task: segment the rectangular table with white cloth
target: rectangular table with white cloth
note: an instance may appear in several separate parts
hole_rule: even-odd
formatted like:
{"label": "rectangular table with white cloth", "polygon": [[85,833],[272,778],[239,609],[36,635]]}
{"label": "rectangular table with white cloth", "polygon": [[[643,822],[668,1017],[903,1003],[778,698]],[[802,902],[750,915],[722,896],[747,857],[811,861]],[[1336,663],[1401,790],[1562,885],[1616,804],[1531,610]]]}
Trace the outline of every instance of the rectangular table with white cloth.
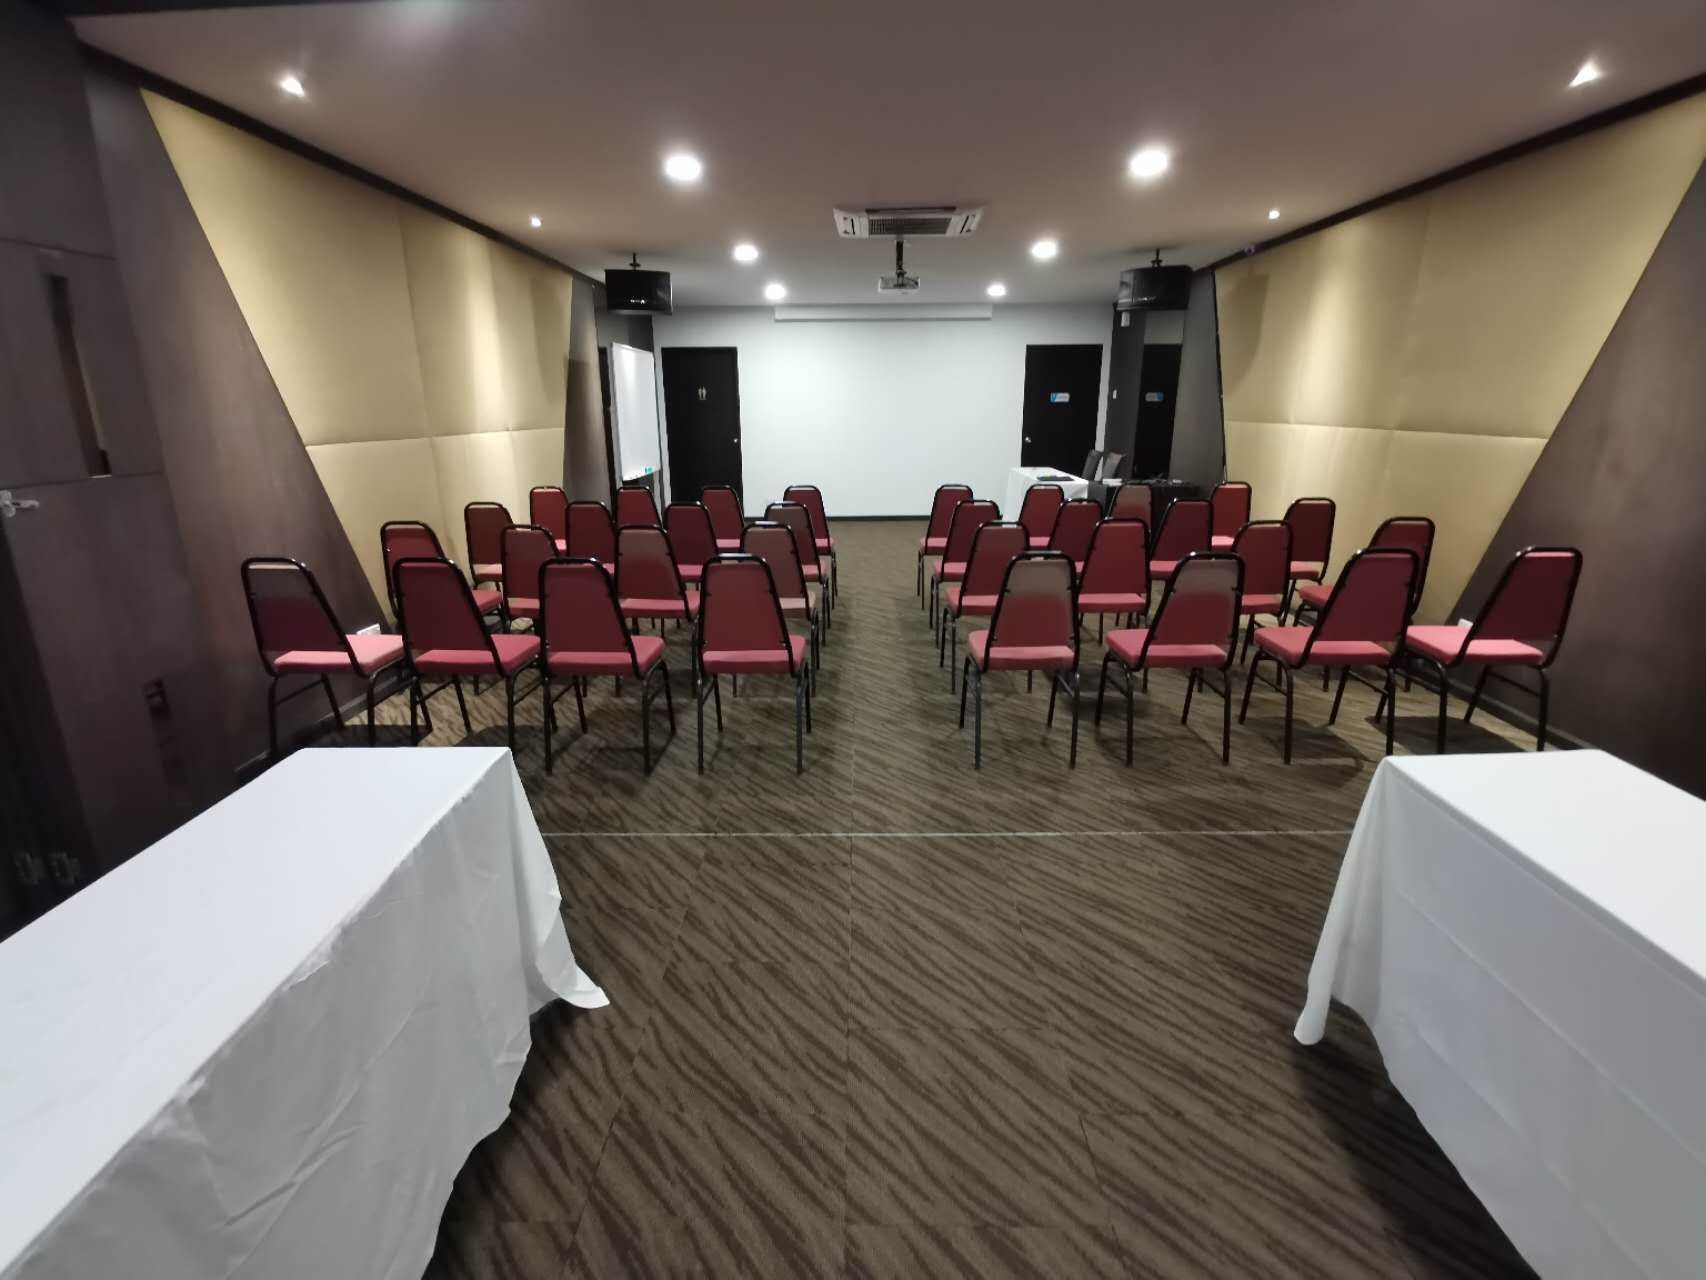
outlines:
{"label": "rectangular table with white cloth", "polygon": [[1068,475],[1048,467],[1021,467],[1010,468],[1005,498],[1001,507],[1002,519],[1009,521],[1017,521],[1027,491],[1033,484],[1042,483],[1058,484],[1062,488],[1065,501],[1086,497],[1088,493],[1088,482],[1082,478]]}
{"label": "rectangular table with white cloth", "polygon": [[1546,1277],[1699,1277],[1706,1274],[1706,804],[1603,751],[1386,759],[1375,774],[1351,838],[1310,975],[1308,999],[1295,1031],[1305,1045],[1322,1038],[1333,997],[1357,1011],[1371,1027],[1395,1086],[1525,1258]]}
{"label": "rectangular table with white cloth", "polygon": [[302,750],[0,945],[0,1276],[48,1280],[420,1277],[454,1178],[476,1142],[502,1123],[530,1044],[529,1015],[553,999],[598,1008],[606,997],[577,966],[562,923],[557,881],[508,751],[472,749]]}

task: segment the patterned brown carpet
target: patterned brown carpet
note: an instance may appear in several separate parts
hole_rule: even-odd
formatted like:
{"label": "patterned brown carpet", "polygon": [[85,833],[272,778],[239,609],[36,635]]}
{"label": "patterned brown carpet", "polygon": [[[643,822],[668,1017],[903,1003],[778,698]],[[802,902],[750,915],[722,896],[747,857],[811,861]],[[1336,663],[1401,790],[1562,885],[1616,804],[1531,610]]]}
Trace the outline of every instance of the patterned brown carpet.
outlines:
{"label": "patterned brown carpet", "polygon": [[[1300,690],[1296,764],[1280,764],[1280,696],[1258,686],[1248,725],[1234,727],[1232,766],[1218,763],[1219,699],[1199,692],[1190,726],[1179,724],[1183,677],[1159,675],[1138,710],[1136,767],[1123,767],[1123,704],[1098,731],[1089,718],[1101,648],[1090,641],[1079,768],[1066,769],[1068,718],[1044,730],[1045,691],[1008,676],[989,683],[981,774],[912,589],[916,522],[842,524],[842,588],[801,779],[794,776],[790,695],[757,681],[724,701],[726,732],[707,741],[707,773],[695,774],[685,633],[670,633],[679,728],[651,778],[641,775],[636,701],[603,685],[589,702],[590,735],[563,727],[555,773],[544,774],[537,698],[524,704],[518,761],[560,874],[572,944],[613,1005],[588,1014],[558,1006],[542,1013],[509,1121],[473,1153],[446,1213],[431,1277],[826,1276],[890,1277],[1501,1276],[1528,1272],[1389,1083],[1366,1029],[1339,1012],[1323,1045],[1304,1050],[1289,1035],[1346,838],[1380,750],[1371,692],[1353,687],[1333,729],[1319,684]],[[1401,702],[1400,746],[1431,750],[1431,697],[1419,689]],[[1510,749],[1500,725],[1453,726],[1453,750]],[[475,742],[502,742],[500,699],[475,699]],[[437,701],[438,742],[464,739],[449,696]]]}

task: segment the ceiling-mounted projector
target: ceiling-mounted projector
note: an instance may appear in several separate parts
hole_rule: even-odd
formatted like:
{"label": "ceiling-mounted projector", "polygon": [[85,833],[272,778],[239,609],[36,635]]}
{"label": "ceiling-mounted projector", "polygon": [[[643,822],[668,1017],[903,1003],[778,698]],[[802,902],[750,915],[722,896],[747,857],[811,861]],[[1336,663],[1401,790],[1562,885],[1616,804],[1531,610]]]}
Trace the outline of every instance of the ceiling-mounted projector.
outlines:
{"label": "ceiling-mounted projector", "polygon": [[877,287],[879,294],[905,293],[920,289],[921,282],[919,278],[907,272],[904,263],[904,240],[897,238],[895,242],[895,272],[891,275],[880,276]]}

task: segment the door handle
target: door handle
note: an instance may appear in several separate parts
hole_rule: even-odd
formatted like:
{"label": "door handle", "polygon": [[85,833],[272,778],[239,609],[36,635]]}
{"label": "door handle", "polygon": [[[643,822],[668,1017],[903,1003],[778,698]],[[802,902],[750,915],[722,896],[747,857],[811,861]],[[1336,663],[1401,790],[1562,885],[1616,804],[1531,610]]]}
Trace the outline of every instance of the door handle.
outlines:
{"label": "door handle", "polygon": [[1024,437],[1024,443],[1032,443],[1032,438],[1030,437]]}
{"label": "door handle", "polygon": [[38,500],[27,498],[15,498],[10,490],[0,490],[0,517],[10,518],[22,511],[38,509],[40,505]]}

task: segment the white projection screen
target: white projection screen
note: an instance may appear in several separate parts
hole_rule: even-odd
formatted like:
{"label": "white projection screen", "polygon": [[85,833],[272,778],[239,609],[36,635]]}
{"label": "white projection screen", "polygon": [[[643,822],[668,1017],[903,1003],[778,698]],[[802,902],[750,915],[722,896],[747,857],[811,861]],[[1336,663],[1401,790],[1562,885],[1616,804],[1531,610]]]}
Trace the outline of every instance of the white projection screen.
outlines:
{"label": "white projection screen", "polygon": [[661,471],[660,439],[654,353],[621,344],[612,344],[610,357],[613,403],[620,480],[626,481],[644,478]]}

